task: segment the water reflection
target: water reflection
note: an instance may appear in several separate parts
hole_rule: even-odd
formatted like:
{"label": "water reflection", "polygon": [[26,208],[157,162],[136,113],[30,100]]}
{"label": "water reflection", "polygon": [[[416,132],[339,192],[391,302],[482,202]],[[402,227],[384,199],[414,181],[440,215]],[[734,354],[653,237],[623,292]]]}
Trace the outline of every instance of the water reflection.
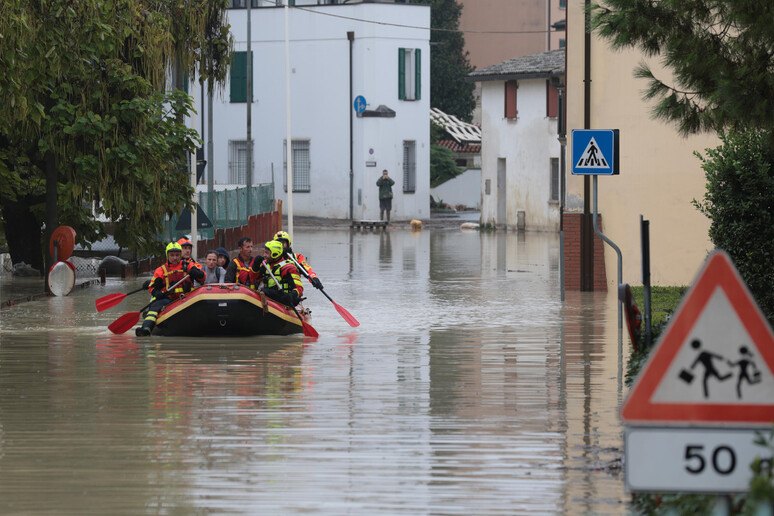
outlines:
{"label": "water reflection", "polygon": [[610,294],[568,294],[565,304],[558,300],[558,244],[555,235],[463,232],[455,230],[363,232],[317,229],[296,231],[294,242],[306,255],[331,296],[362,323],[351,329],[327,299],[311,288],[307,296],[321,339],[311,343],[298,336],[221,339],[137,338],[130,334],[113,335],[105,328],[114,319],[147,303],[144,295],[131,296],[115,309],[96,314],[93,300],[110,293],[136,289],[142,279],[108,285],[5,310],[0,321],[0,512],[43,512],[55,505],[60,513],[113,513],[424,514],[624,514],[622,478],[615,470],[621,431],[617,416],[620,392],[614,309]]}

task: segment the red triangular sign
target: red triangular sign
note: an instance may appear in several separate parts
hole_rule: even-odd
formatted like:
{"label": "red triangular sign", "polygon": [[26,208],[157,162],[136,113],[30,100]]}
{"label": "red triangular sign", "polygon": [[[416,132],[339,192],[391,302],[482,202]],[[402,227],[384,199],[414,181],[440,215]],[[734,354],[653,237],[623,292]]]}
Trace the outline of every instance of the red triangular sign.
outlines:
{"label": "red triangular sign", "polygon": [[657,346],[653,351],[622,406],[621,417],[626,423],[643,424],[669,423],[714,426],[719,424],[770,425],[774,419],[774,334],[727,254],[716,250],[708,258],[693,285],[683,300]]}

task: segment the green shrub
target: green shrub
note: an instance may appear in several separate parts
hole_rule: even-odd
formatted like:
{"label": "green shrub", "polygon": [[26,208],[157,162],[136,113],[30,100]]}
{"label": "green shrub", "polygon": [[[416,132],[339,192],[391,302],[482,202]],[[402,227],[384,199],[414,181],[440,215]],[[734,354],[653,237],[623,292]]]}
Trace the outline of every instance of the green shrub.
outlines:
{"label": "green shrub", "polygon": [[702,203],[694,199],[694,205],[711,220],[709,235],[715,246],[727,251],[769,322],[774,322],[774,173],[772,167],[774,149],[770,147],[771,136],[767,131],[751,130],[751,131],[720,134],[722,145],[713,149],[706,149],[706,158],[696,153],[702,161],[707,181],[707,190]]}

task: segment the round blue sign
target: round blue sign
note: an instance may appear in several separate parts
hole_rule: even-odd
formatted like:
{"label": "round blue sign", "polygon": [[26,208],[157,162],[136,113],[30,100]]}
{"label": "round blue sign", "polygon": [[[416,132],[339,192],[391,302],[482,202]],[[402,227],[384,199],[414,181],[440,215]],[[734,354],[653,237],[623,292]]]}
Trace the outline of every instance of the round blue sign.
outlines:
{"label": "round blue sign", "polygon": [[366,100],[362,95],[360,95],[355,98],[353,105],[355,110],[359,115],[365,111],[367,103],[366,104]]}

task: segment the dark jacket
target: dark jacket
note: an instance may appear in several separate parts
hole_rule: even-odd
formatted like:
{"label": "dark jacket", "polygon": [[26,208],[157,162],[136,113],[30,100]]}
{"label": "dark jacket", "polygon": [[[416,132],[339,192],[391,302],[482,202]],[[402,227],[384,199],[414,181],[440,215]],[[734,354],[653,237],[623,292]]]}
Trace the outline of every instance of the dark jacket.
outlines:
{"label": "dark jacket", "polygon": [[215,251],[218,256],[222,255],[226,257],[227,259],[226,263],[223,266],[224,269],[227,269],[231,261],[230,255],[228,251],[223,247],[218,247]]}
{"label": "dark jacket", "polygon": [[376,182],[376,184],[379,188],[379,199],[392,199],[393,195],[391,186],[395,183],[393,179],[389,177],[385,178],[381,176]]}

